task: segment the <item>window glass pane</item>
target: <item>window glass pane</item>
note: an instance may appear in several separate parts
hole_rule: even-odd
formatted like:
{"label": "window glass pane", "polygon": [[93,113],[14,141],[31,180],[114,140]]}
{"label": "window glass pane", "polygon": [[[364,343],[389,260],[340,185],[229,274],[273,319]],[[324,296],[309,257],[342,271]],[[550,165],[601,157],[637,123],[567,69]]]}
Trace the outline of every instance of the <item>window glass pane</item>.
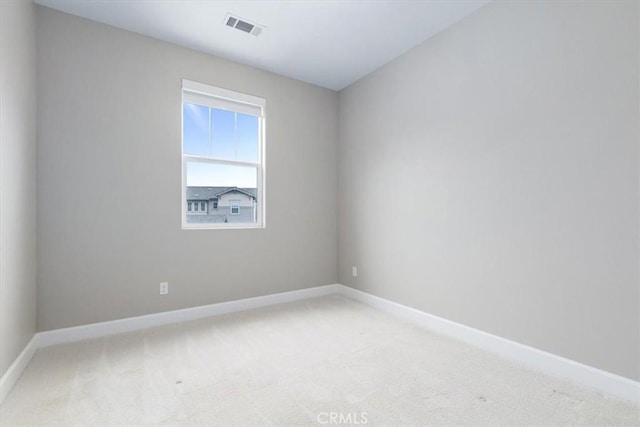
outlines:
{"label": "window glass pane", "polygon": [[[257,223],[257,167],[238,166],[199,162],[187,161],[186,168],[187,183],[186,192],[186,199],[199,201],[193,205],[196,209],[200,208],[197,214],[187,214],[186,219],[188,223]],[[205,203],[211,202],[218,209],[207,211]],[[200,200],[202,203],[199,207]]]}
{"label": "window glass pane", "polygon": [[185,155],[210,156],[211,152],[210,131],[209,108],[203,106],[187,103],[183,103],[183,150]]}
{"label": "window glass pane", "polygon": [[235,159],[241,161],[258,163],[258,149],[259,127],[259,121],[258,117],[239,113],[237,113],[236,124],[237,155]]}
{"label": "window glass pane", "polygon": [[[187,161],[187,186],[202,186],[231,187],[250,188],[255,189],[257,186],[257,168],[249,166],[241,166],[207,163],[203,162]],[[192,200],[196,198],[188,198]]]}
{"label": "window glass pane", "polygon": [[258,117],[240,113],[193,104],[184,102],[183,107],[183,134],[184,154],[229,160],[234,160],[258,163],[259,120]]}
{"label": "window glass pane", "polygon": [[235,130],[236,122],[235,118],[236,113],[229,111],[217,109],[211,109],[212,145],[212,157],[224,159],[233,160],[236,158]]}

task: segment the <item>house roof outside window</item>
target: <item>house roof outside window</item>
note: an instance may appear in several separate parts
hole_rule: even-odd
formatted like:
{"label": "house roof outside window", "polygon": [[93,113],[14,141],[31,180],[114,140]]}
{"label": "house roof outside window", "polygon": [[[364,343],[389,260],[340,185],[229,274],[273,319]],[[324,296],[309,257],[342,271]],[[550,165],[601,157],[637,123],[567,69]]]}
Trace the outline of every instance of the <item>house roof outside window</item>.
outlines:
{"label": "house roof outside window", "polygon": [[187,187],[187,200],[200,200],[205,201],[220,197],[221,195],[233,192],[244,194],[256,200],[256,188],[221,187],[203,187],[199,186],[197,187]]}

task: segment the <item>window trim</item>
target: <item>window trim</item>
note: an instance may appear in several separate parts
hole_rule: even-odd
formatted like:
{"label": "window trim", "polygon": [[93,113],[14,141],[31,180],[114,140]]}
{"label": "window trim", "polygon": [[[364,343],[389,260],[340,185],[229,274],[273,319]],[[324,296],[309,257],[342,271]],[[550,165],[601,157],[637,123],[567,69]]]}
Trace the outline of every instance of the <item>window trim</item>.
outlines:
{"label": "window trim", "polygon": [[[181,204],[182,208],[181,219],[183,230],[261,228],[265,228],[266,222],[265,195],[266,191],[265,180],[265,114],[266,100],[260,97],[189,80],[182,79],[180,112],[181,110],[181,155],[182,163]],[[186,181],[187,162],[200,162],[210,164],[223,164],[253,167],[257,169],[256,210],[256,222],[240,223],[187,223]],[[257,163],[204,157],[184,154],[184,99],[194,95],[200,100],[208,99],[207,105],[211,107],[229,110],[244,114],[250,114],[258,117],[258,156]]]}

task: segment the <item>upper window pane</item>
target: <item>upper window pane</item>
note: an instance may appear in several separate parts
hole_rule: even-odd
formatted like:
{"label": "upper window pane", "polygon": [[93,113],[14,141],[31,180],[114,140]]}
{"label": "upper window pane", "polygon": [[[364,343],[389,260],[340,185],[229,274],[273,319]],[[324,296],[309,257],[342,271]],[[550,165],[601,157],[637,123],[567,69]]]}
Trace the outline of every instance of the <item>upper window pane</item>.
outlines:
{"label": "upper window pane", "polygon": [[258,117],[240,113],[237,113],[236,117],[237,123],[236,128],[237,160],[249,162],[258,162],[259,121]]}
{"label": "upper window pane", "polygon": [[183,136],[184,154],[205,157],[254,163],[258,163],[259,129],[259,120],[256,116],[184,102],[183,108],[184,122]]}
{"label": "upper window pane", "polygon": [[235,155],[236,149],[236,114],[238,113],[219,109],[211,108],[212,122],[211,120],[212,132],[212,145],[213,157],[231,160],[237,160]]}
{"label": "upper window pane", "polygon": [[183,105],[183,148],[184,154],[200,156],[211,156],[210,128],[209,107],[202,106],[185,102]]}

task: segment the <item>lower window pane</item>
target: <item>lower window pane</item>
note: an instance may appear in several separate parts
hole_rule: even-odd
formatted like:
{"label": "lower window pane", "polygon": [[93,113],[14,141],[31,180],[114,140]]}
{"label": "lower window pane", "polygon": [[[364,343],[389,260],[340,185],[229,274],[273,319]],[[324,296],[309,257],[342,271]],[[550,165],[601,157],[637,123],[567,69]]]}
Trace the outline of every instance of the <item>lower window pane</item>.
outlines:
{"label": "lower window pane", "polygon": [[257,168],[253,167],[237,166],[196,162],[187,162],[186,179],[186,223],[256,223],[258,218],[257,201]]}

